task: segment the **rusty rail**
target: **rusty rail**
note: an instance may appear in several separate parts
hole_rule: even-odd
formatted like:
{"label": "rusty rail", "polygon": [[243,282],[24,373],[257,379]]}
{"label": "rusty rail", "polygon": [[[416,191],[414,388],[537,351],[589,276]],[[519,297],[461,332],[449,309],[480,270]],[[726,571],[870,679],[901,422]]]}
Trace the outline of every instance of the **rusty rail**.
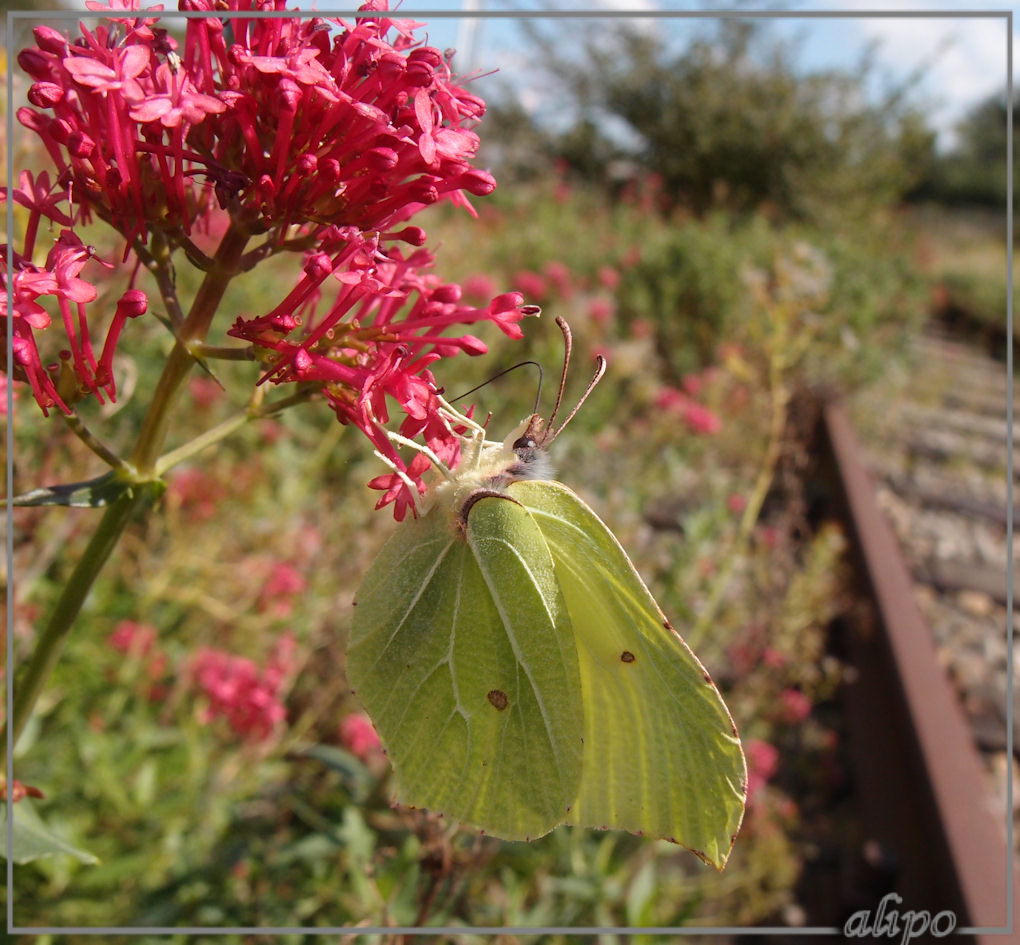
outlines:
{"label": "rusty rail", "polygon": [[[875,623],[847,627],[841,644],[856,676],[845,688],[850,747],[855,763],[863,829],[896,861],[896,892],[904,898],[904,908],[952,909],[978,945],[1001,943],[1013,924],[1007,896],[1011,859],[1007,845],[1007,811],[997,810],[970,732],[948,681],[936,660],[933,636],[915,602],[913,583],[892,530],[877,504],[874,484],[861,459],[861,449],[843,408],[834,401],[822,407],[820,422],[821,446],[831,465],[829,470],[855,543],[859,576],[874,603]],[[1020,870],[1012,870],[1013,900],[1020,901]]]}

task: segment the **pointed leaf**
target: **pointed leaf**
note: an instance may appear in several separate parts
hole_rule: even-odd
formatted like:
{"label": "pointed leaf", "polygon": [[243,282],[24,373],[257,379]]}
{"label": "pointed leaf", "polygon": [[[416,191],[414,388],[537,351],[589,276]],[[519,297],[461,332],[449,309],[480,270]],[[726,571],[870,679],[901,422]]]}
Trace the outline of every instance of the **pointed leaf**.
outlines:
{"label": "pointed leaf", "polygon": [[42,487],[14,497],[7,501],[16,506],[62,506],[86,508],[96,508],[108,505],[127,493],[136,486],[111,471],[97,478],[81,482]]}
{"label": "pointed leaf", "polygon": [[[12,858],[14,863],[23,864],[40,858],[58,855],[70,855],[84,864],[93,865],[99,863],[99,859],[89,852],[79,849],[57,837],[43,821],[27,799],[14,804]],[[7,819],[6,802],[2,806],[3,818],[0,822],[0,857],[7,859]]]}

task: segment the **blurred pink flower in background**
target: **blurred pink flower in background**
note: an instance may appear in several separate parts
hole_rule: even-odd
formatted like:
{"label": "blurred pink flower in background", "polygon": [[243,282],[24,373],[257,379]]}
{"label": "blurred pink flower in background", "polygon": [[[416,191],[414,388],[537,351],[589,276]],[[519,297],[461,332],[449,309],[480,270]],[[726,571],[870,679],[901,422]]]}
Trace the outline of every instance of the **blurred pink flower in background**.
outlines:
{"label": "blurred pink flower in background", "polygon": [[592,321],[604,325],[610,321],[615,313],[615,304],[612,300],[604,298],[593,298],[588,305],[588,314]]}
{"label": "blurred pink flower in background", "polygon": [[764,786],[777,772],[779,763],[779,750],[771,744],[757,739],[750,739],[745,741],[744,746],[748,768],[747,801],[748,805],[753,803],[756,796]]}
{"label": "blurred pink flower in background", "polygon": [[529,303],[541,303],[545,301],[548,293],[548,288],[545,278],[540,274],[530,270],[522,270],[514,274],[511,281],[516,290],[522,294]]}
{"label": "blurred pink flower in background", "polygon": [[698,374],[694,373],[687,373],[681,379],[681,385],[684,391],[693,398],[701,392],[703,385],[702,377]]}
{"label": "blurred pink flower in background", "polygon": [[283,562],[274,562],[269,565],[269,574],[264,580],[259,595],[257,605],[260,611],[268,611],[277,617],[287,617],[293,608],[294,598],[307,589],[307,581],[303,574],[290,564]]}
{"label": "blurred pink flower in background", "polygon": [[569,299],[574,293],[574,281],[569,267],[562,262],[553,260],[546,263],[543,268],[543,274],[559,295],[565,299]]}
{"label": "blurred pink flower in background", "polygon": [[618,270],[609,266],[602,266],[598,271],[597,278],[600,285],[607,290],[613,290],[617,288],[621,280],[620,274]]}
{"label": "blurred pink flower in background", "polygon": [[225,397],[225,391],[217,381],[205,375],[193,377],[187,385],[197,407],[206,410]]}
{"label": "blurred pink flower in background", "polygon": [[166,500],[168,504],[177,506],[193,521],[207,521],[216,515],[219,502],[225,498],[225,488],[221,481],[202,468],[191,466],[175,469],[167,478]]}
{"label": "blurred pink flower in background", "polygon": [[747,505],[747,499],[742,493],[730,493],[726,500],[726,506],[729,511],[734,514],[739,514],[743,512]]}
{"label": "blurred pink flower in background", "polygon": [[108,645],[113,649],[141,661],[145,671],[145,676],[153,685],[146,685],[145,694],[150,701],[157,702],[165,697],[166,687],[156,682],[165,676],[169,663],[168,655],[156,647],[158,632],[155,626],[126,619],[120,621],[107,638]]}
{"label": "blurred pink flower in background", "polygon": [[157,631],[155,627],[149,624],[141,624],[131,620],[121,620],[107,638],[107,642],[112,648],[121,652],[144,655],[150,652],[157,637]]}
{"label": "blurred pink flower in background", "polygon": [[381,749],[379,737],[368,716],[363,713],[354,713],[344,717],[339,726],[339,735],[341,743],[353,754],[363,761],[379,753]]}
{"label": "blurred pink flower in background", "polygon": [[655,330],[655,326],[650,320],[638,317],[633,319],[630,323],[630,333],[633,338],[638,339],[650,338],[654,336]]}
{"label": "blurred pink flower in background", "polygon": [[463,290],[465,298],[474,302],[484,301],[493,297],[497,294],[497,287],[494,279],[487,274],[477,273],[466,278],[463,283]]}
{"label": "blurred pink flower in background", "polygon": [[659,408],[669,411],[682,411],[688,399],[679,389],[669,386],[665,386],[661,388],[656,396],[655,405]]}
{"label": "blurred pink flower in background", "polygon": [[810,713],[812,706],[807,696],[799,690],[793,689],[785,689],[780,695],[780,701],[785,721],[792,723],[802,722]]}
{"label": "blurred pink flower in background", "polygon": [[224,718],[235,733],[243,738],[258,741],[268,739],[286,718],[286,710],[281,698],[284,684],[295,669],[296,640],[288,633],[279,637],[264,667],[260,669],[252,660],[209,648],[202,649],[193,658],[190,669],[194,681],[209,703],[199,715],[204,724],[218,718]]}
{"label": "blurred pink flower in background", "polygon": [[719,418],[713,411],[691,399],[688,394],[674,387],[664,386],[659,392],[656,398],[656,406],[662,409],[679,414],[691,432],[706,435],[712,435],[717,434],[722,424]]}
{"label": "blurred pink flower in background", "polygon": [[634,244],[628,250],[621,260],[621,268],[626,270],[634,267],[642,260],[642,249],[640,245]]}
{"label": "blurred pink flower in background", "polygon": [[703,405],[690,401],[684,408],[683,417],[689,429],[693,432],[705,435],[712,435],[717,434],[721,426],[721,422],[717,414]]}

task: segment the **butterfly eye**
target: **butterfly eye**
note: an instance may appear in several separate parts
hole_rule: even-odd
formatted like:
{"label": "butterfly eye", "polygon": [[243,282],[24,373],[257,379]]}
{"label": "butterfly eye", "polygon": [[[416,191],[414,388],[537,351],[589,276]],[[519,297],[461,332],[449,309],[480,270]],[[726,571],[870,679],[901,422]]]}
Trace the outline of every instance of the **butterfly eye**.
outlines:
{"label": "butterfly eye", "polygon": [[519,454],[522,451],[531,451],[537,449],[538,445],[533,436],[525,435],[516,440],[513,444],[512,449],[514,452]]}

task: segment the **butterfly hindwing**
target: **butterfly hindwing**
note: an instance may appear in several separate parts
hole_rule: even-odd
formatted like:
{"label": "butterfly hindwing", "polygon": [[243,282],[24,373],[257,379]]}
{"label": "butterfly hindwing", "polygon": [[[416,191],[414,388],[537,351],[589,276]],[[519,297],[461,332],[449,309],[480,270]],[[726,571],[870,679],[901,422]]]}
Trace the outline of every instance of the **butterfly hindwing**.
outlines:
{"label": "butterfly hindwing", "polygon": [[742,817],[746,779],[745,762],[733,722],[722,699],[700,662],[668,623],[615,537],[587,505],[565,486],[548,480],[512,483],[508,493],[522,503],[536,523],[553,558],[557,581],[569,613],[579,659],[584,717],[584,753],[581,792],[566,822],[582,826],[616,828],[674,840],[719,868],[724,865]]}

